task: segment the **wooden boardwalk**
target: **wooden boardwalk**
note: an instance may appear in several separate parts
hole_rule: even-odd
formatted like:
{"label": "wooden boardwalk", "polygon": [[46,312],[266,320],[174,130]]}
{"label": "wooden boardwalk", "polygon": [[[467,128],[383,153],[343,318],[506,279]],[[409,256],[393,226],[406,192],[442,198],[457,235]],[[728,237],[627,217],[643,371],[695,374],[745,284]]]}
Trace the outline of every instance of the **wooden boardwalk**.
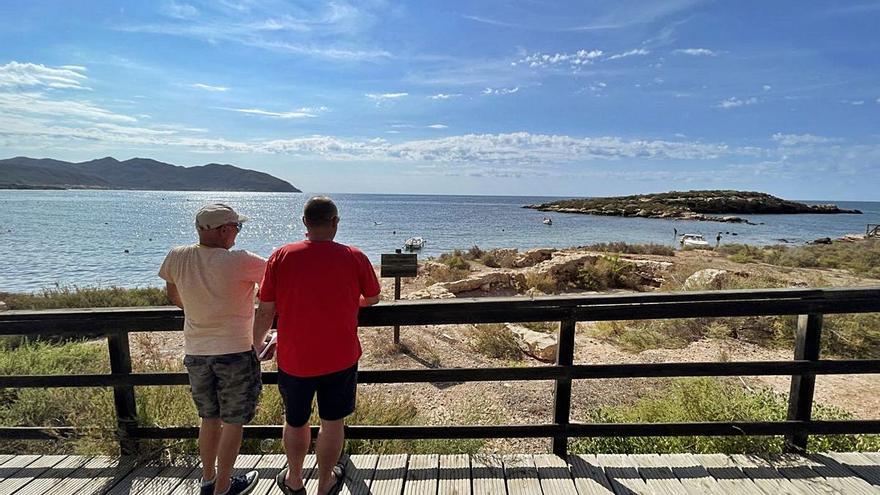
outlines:
{"label": "wooden boardwalk", "polygon": [[[355,455],[349,459],[345,488],[340,493],[348,495],[384,494],[405,495],[497,495],[690,494],[761,494],[768,495],[799,494],[880,494],[880,453],[831,453],[807,456],[785,455],[772,457],[680,454],[571,456],[568,461],[552,455]],[[0,455],[0,495],[175,494],[197,494],[200,471],[194,458],[183,458],[172,464],[147,463],[139,464],[125,458],[54,455]],[[261,478],[254,495],[280,493],[274,485],[274,477],[285,464],[283,455],[242,455],[237,465],[241,470],[258,469]],[[314,455],[306,459],[308,494],[315,494]]]}

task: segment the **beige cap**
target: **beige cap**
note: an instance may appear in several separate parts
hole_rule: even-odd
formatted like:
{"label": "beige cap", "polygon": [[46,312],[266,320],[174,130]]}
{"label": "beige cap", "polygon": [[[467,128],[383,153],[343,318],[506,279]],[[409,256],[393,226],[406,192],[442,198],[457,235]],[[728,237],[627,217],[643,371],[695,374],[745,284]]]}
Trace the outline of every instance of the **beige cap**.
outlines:
{"label": "beige cap", "polygon": [[203,206],[196,214],[196,227],[200,230],[211,230],[227,224],[241,223],[247,221],[248,217],[236,213],[230,206],[220,203],[216,203]]}

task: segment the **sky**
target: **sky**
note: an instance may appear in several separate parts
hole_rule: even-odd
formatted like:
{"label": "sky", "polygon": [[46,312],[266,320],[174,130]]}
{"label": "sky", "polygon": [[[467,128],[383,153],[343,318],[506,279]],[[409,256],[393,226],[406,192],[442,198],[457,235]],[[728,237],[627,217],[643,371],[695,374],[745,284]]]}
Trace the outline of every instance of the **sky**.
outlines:
{"label": "sky", "polygon": [[880,2],[640,0],[576,1],[306,1],[252,0],[60,1],[0,2],[0,157],[25,156],[81,161],[104,157],[146,157],[186,166],[218,162],[271,173],[307,191],[385,193],[599,196],[696,189],[758,190],[793,199],[880,201]]}

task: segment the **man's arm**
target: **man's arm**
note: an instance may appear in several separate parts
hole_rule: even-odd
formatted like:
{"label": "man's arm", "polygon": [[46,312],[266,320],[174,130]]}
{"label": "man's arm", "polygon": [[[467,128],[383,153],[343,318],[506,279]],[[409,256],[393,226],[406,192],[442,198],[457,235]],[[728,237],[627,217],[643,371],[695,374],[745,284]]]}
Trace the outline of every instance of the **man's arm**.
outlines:
{"label": "man's arm", "polygon": [[360,307],[365,307],[374,305],[380,301],[380,296],[378,294],[374,296],[368,297],[361,295],[359,305],[360,303]]}
{"label": "man's arm", "polygon": [[184,309],[182,301],[178,290],[175,284],[166,281],[166,291],[168,296],[170,300],[173,304],[181,309]]}
{"label": "man's arm", "polygon": [[275,312],[275,302],[260,301],[255,316],[253,330],[253,347],[259,352],[262,350],[266,336],[274,320]]}

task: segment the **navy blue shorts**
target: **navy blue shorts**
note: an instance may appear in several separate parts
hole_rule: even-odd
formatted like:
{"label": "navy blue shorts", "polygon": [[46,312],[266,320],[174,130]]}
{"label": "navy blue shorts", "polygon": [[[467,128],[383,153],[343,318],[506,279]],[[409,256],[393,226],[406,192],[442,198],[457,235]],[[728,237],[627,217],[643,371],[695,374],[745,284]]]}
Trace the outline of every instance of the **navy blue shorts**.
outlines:
{"label": "navy blue shorts", "polygon": [[283,401],[285,413],[285,419],[288,425],[295,427],[300,427],[307,424],[311,415],[313,398],[317,395],[319,417],[324,420],[333,421],[342,419],[354,412],[356,403],[357,375],[358,364],[347,369],[324,375],[312,377],[296,377],[278,369],[278,383],[279,391]]}

